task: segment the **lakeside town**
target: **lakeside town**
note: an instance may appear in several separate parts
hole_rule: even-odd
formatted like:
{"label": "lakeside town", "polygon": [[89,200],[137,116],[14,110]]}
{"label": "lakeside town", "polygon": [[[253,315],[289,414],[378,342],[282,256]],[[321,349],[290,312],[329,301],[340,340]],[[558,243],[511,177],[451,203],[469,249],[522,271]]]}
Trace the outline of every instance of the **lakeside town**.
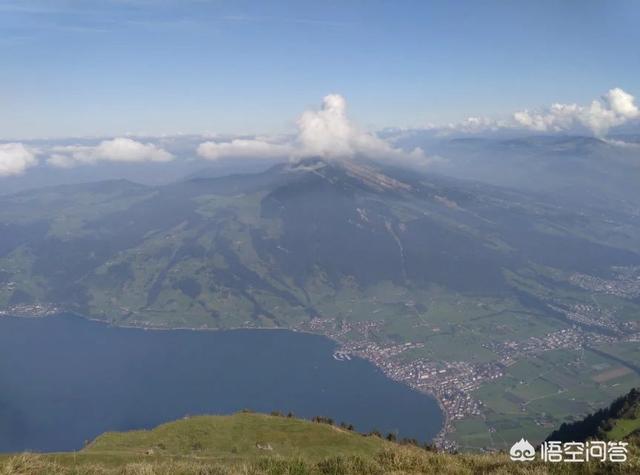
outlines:
{"label": "lakeside town", "polygon": [[579,273],[572,274],[569,278],[569,282],[585,290],[626,298],[634,299],[640,297],[640,267],[613,267],[612,270],[615,273],[613,279],[606,279],[585,274]]}
{"label": "lakeside town", "polygon": [[[610,329],[611,321],[599,322],[577,318],[578,312],[587,313],[592,306],[578,304],[567,316],[567,322],[573,325],[569,328],[558,330],[539,337],[532,337],[519,341],[507,341],[482,345],[497,356],[495,361],[480,363],[465,361],[433,361],[425,358],[407,359],[397,358],[407,351],[424,347],[424,343],[379,344],[369,337],[375,335],[384,323],[383,321],[347,322],[329,318],[316,318],[303,326],[305,330],[320,333],[331,338],[339,344],[339,359],[348,359],[349,355],[365,359],[376,365],[390,378],[436,398],[443,412],[445,419],[443,427],[433,442],[438,449],[452,451],[459,447],[450,437],[454,429],[454,421],[483,414],[482,402],[474,397],[473,392],[486,382],[502,377],[510,366],[528,356],[554,350],[564,349],[577,350],[595,345],[625,341],[633,342],[640,341],[640,332],[622,334],[617,323]],[[604,329],[616,331],[598,331]]]}
{"label": "lakeside town", "polygon": [[27,304],[13,305],[3,309],[0,308],[0,317],[9,317],[7,316],[26,318],[38,318],[52,316],[62,313],[62,308],[53,304],[39,304]]}

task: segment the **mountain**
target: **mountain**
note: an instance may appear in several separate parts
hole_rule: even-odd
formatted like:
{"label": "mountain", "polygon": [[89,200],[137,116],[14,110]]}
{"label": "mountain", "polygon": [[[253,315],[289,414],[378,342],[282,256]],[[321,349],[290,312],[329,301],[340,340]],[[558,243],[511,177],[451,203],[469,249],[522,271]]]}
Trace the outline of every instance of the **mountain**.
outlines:
{"label": "mountain", "polygon": [[627,209],[561,199],[557,194],[504,187],[363,161],[328,161],[314,158],[275,166],[263,172],[219,177],[204,173],[157,187],[119,180],[45,188],[0,197],[0,315],[39,316],[70,312],[115,325],[151,328],[285,328],[322,334],[333,339],[347,355],[369,359],[390,377],[439,399],[447,423],[436,441],[441,447],[466,449],[505,448],[526,435],[532,444],[543,441],[550,428],[584,415],[640,383],[637,344],[640,339],[640,222]]}
{"label": "mountain", "polygon": [[564,442],[573,441],[583,442],[589,439],[602,440],[628,440],[640,446],[640,391],[634,388],[627,394],[617,399],[608,407],[589,415],[581,420],[564,424],[557,430],[550,434],[547,440],[560,441]]}
{"label": "mountain", "polygon": [[542,268],[607,276],[611,266],[640,265],[640,250],[636,246],[638,231],[620,215],[577,212],[538,195],[388,167],[311,159],[294,164],[278,165],[262,173],[209,178],[197,177],[163,186],[145,186],[122,180],[48,188],[0,197],[0,306],[14,313],[37,306],[68,310],[111,322],[176,327],[292,326],[311,317],[332,316],[361,318],[358,308],[345,301],[392,291],[404,295],[382,308],[382,318],[391,317],[408,299],[428,306],[430,289],[440,288],[455,292],[496,297],[521,296],[518,276],[539,276]]}

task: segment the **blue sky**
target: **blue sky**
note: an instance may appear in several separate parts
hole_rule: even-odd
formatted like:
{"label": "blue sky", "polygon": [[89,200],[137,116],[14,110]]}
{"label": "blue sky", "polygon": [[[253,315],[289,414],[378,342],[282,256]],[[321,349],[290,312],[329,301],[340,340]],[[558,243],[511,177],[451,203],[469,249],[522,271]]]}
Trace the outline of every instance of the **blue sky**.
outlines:
{"label": "blue sky", "polygon": [[448,123],[476,115],[496,117],[557,102],[586,104],[615,86],[640,96],[640,2],[632,1],[373,1],[326,1],[118,0],[39,1],[0,0],[0,139],[48,136],[115,135],[131,132],[157,134],[216,132],[221,133],[270,133],[289,130],[301,111],[317,105],[327,93],[339,93],[348,100],[350,116],[367,128]]}

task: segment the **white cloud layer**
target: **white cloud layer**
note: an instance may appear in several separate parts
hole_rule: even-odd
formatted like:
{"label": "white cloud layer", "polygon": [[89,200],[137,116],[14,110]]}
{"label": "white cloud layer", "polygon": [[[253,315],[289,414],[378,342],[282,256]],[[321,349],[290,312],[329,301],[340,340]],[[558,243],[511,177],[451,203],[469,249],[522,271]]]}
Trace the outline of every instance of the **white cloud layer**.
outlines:
{"label": "white cloud layer", "polygon": [[640,118],[640,112],[632,95],[619,88],[613,88],[600,98],[591,102],[589,106],[582,106],[575,104],[553,104],[549,109],[539,112],[530,112],[526,110],[515,113],[514,118],[515,123],[527,129],[543,132],[551,132],[568,131],[580,126],[589,130],[596,136],[600,137],[605,136],[612,127],[620,126],[631,120]]}
{"label": "white cloud layer", "polygon": [[545,109],[534,111],[525,110],[514,113],[511,119],[501,121],[482,117],[471,117],[460,123],[450,125],[444,129],[473,133],[506,129],[522,129],[540,132],[574,132],[587,130],[597,137],[605,137],[610,129],[640,118],[640,112],[633,96],[620,88],[614,88],[587,106],[583,106],[576,104],[564,104],[556,103]]}
{"label": "white cloud layer", "polygon": [[4,144],[0,144],[0,177],[5,176],[9,176],[22,174],[28,168],[36,165],[38,161],[33,150],[25,146],[21,143],[8,143]]}
{"label": "white cloud layer", "polygon": [[217,160],[221,158],[246,158],[250,157],[270,159],[290,156],[293,150],[291,146],[287,144],[273,143],[259,139],[235,139],[229,142],[219,142],[211,141],[205,142],[199,145],[197,151],[198,155],[209,160]]}
{"label": "white cloud layer", "polygon": [[94,146],[77,145],[54,147],[51,156],[47,159],[47,163],[55,166],[68,168],[81,164],[92,164],[103,161],[112,162],[165,162],[170,161],[174,158],[172,154],[151,143],[143,143],[127,138],[115,138],[110,140],[105,140]]}
{"label": "white cloud layer", "polygon": [[498,120],[486,117],[470,117],[461,122],[447,125],[443,127],[431,125],[425,129],[445,134],[456,132],[475,134],[486,132],[494,132],[502,130],[526,130],[544,133],[573,132],[583,133],[587,131],[598,137],[604,137],[612,128],[623,125],[634,120],[640,120],[640,111],[632,95],[620,88],[614,88],[599,98],[586,105],[556,103],[547,108],[532,111],[526,110],[516,112],[509,118],[502,120]]}
{"label": "white cloud layer", "polygon": [[320,110],[310,110],[303,113],[297,121],[297,135],[286,144],[263,139],[239,140],[228,142],[207,141],[198,147],[198,154],[203,158],[215,160],[221,158],[288,158],[293,160],[313,156],[318,156],[330,159],[345,159],[361,156],[378,160],[393,160],[397,161],[426,162],[426,158],[422,150],[418,149],[408,153],[391,145],[373,134],[361,130],[350,121],[346,112],[347,106],[344,98],[336,93],[325,96]]}

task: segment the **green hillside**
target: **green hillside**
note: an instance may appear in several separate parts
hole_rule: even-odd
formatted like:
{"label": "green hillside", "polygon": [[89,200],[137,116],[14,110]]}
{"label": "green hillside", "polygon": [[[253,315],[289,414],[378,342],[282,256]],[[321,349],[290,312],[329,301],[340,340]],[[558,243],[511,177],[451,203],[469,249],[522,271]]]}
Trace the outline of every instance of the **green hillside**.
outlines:
{"label": "green hillside", "polygon": [[99,437],[86,448],[84,452],[98,455],[112,452],[138,454],[149,452],[160,455],[179,455],[189,453],[204,457],[212,457],[220,459],[255,459],[265,455],[292,457],[301,456],[308,460],[317,460],[334,455],[358,455],[369,457],[382,450],[389,447],[390,443],[378,437],[364,437],[357,433],[331,425],[311,422],[294,418],[251,413],[239,413],[229,416],[199,416],[162,425],[151,431],[136,431],[124,433],[107,433]]}
{"label": "green hillside", "polygon": [[97,474],[104,475],[129,474],[133,475],[174,474],[266,475],[287,474],[377,475],[390,474],[469,474],[492,473],[506,474],[585,473],[638,473],[640,462],[637,449],[633,447],[629,463],[623,464],[544,464],[538,461],[522,463],[512,462],[505,453],[481,454],[452,454],[430,451],[411,445],[404,445],[388,441],[373,435],[366,436],[324,423],[313,422],[286,417],[247,413],[241,413],[230,416],[201,416],[165,424],[153,430],[103,434],[78,453],[0,455],[0,475],[80,475]]}
{"label": "green hillside", "polygon": [[634,388],[628,393],[612,402],[610,406],[599,410],[578,421],[563,425],[549,436],[547,440],[572,441],[584,441],[588,439],[615,440],[631,439],[636,440],[640,437],[640,390]]}
{"label": "green hillside", "polygon": [[634,404],[628,408],[622,416],[615,420],[611,421],[609,425],[606,428],[605,435],[608,439],[613,440],[627,439],[632,438],[637,441],[640,437],[640,401],[636,400]]}

